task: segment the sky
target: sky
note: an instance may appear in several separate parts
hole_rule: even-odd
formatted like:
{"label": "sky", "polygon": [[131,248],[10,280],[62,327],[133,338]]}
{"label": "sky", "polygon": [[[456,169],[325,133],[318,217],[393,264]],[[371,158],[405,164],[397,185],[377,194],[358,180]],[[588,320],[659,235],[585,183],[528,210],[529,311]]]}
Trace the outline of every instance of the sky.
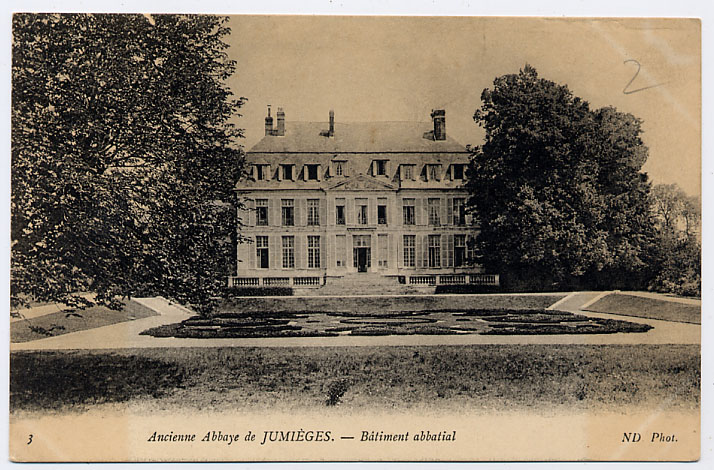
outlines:
{"label": "sky", "polygon": [[643,140],[649,148],[649,158],[643,169],[655,183],[676,183],[692,196],[701,194],[701,95],[700,26],[698,20],[581,19],[533,18],[288,16],[232,16],[229,55],[237,61],[237,72],[228,82],[235,94],[249,98],[237,123],[245,132],[244,146],[248,149],[262,137],[267,104],[284,107],[287,121],[327,121],[329,109],[334,109],[337,122],[372,121],[429,121],[430,110],[445,108],[447,133],[462,144],[481,145],[484,132],[472,121],[475,110],[481,106],[480,95],[484,88],[491,87],[495,77],[517,72],[527,63],[535,67],[541,77],[567,85],[574,94],[588,101],[593,108],[612,106],[643,119]]}

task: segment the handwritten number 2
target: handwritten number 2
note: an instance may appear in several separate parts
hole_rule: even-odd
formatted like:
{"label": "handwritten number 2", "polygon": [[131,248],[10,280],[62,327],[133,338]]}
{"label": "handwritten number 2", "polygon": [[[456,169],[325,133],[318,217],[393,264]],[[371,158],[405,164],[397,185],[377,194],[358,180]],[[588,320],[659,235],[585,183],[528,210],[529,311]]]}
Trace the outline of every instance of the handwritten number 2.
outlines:
{"label": "handwritten number 2", "polygon": [[629,87],[634,81],[637,77],[641,69],[641,64],[637,60],[631,59],[623,61],[623,65],[631,62],[637,64],[637,70],[631,80],[627,83],[623,89],[623,94],[630,94],[645,90],[659,86],[663,85],[666,83],[661,83],[632,90],[628,90]]}
{"label": "handwritten number 2", "polygon": [[30,445],[32,443],[33,439],[33,435],[31,433],[28,437],[29,439],[27,443],[27,445]]}

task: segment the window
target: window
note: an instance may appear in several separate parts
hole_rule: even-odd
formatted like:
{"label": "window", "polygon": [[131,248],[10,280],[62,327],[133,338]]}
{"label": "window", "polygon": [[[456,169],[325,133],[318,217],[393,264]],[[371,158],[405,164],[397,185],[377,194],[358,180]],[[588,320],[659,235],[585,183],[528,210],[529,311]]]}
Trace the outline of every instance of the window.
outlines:
{"label": "window", "polygon": [[403,235],[404,255],[404,267],[415,267],[415,235]]}
{"label": "window", "polygon": [[307,224],[311,226],[316,226],[320,225],[319,214],[319,210],[320,208],[319,203],[319,199],[308,199],[307,202],[308,209]]}
{"label": "window", "polygon": [[282,267],[286,269],[293,268],[295,267],[294,236],[282,236]]}
{"label": "window", "polygon": [[378,261],[378,266],[384,268],[388,268],[388,238],[387,234],[378,234],[378,254],[379,252]]}
{"label": "window", "polygon": [[464,169],[465,165],[463,164],[453,164],[452,166],[453,176],[453,180],[463,180],[464,178]]}
{"label": "window", "polygon": [[293,165],[287,164],[283,165],[281,165],[283,174],[283,179],[288,180],[293,180]]}
{"label": "window", "polygon": [[360,252],[363,254],[363,261],[366,263],[364,267],[368,268],[371,267],[371,235],[353,235],[353,264],[355,268],[358,268],[361,261]]}
{"label": "window", "polygon": [[268,199],[256,199],[256,225],[261,226],[268,226]]}
{"label": "window", "polygon": [[377,215],[378,220],[378,224],[387,224],[387,202],[386,198],[378,198]]}
{"label": "window", "polygon": [[439,180],[440,165],[436,164],[429,164],[431,165],[427,165],[427,180]]}
{"label": "window", "polygon": [[402,200],[403,208],[403,221],[404,225],[415,225],[415,198],[405,198]]}
{"label": "window", "polygon": [[462,266],[466,264],[466,235],[454,235],[454,267],[458,267]]}
{"label": "window", "polygon": [[440,267],[440,256],[441,248],[440,241],[441,235],[428,235],[428,261],[429,267]]}
{"label": "window", "polygon": [[266,180],[267,178],[268,170],[268,166],[266,165],[258,164],[256,165],[255,166],[255,172],[256,180]]}
{"label": "window", "polygon": [[428,215],[429,225],[437,226],[440,225],[440,198],[428,198]]}
{"label": "window", "polygon": [[368,206],[367,199],[358,198],[356,201],[357,220],[359,225],[368,225]]}
{"label": "window", "polygon": [[465,198],[453,198],[453,225],[465,225]]}
{"label": "window", "polygon": [[335,175],[338,176],[343,176],[343,162],[339,161],[335,161],[334,163]]}
{"label": "window", "polygon": [[469,237],[466,242],[467,247],[466,256],[466,262],[473,263],[477,256],[477,248],[475,239],[473,237]]}
{"label": "window", "polygon": [[320,268],[320,236],[308,236],[308,268]]}
{"label": "window", "polygon": [[346,235],[336,235],[336,267],[342,267],[346,266],[345,260],[346,246]]}
{"label": "window", "polygon": [[294,199],[282,199],[282,226],[294,226]]}
{"label": "window", "polygon": [[387,160],[375,160],[374,163],[374,175],[377,176],[385,176],[386,174]]}
{"label": "window", "polygon": [[402,173],[402,179],[405,180],[410,180],[414,179],[413,174],[414,176],[414,165],[403,165],[402,168],[403,172]]}
{"label": "window", "polygon": [[319,165],[313,164],[309,164],[311,165],[306,165],[307,176],[307,180],[317,180],[318,178],[318,171]]}
{"label": "window", "polygon": [[336,212],[335,210],[336,218],[336,225],[345,225],[345,198],[337,198],[336,201]]}
{"label": "window", "polygon": [[257,268],[264,269],[269,269],[269,261],[268,236],[256,236],[256,254]]}

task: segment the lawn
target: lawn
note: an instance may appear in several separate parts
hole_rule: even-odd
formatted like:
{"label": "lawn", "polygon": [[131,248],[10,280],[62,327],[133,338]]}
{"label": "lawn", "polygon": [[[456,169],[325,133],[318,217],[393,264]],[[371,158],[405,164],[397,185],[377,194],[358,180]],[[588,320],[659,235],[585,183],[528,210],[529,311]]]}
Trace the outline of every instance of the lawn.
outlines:
{"label": "lawn", "polygon": [[69,312],[57,312],[39,317],[11,322],[10,332],[11,342],[24,342],[105,326],[113,324],[158,315],[156,312],[132,300],[124,301],[124,308],[119,311],[100,306]]}
{"label": "lawn", "polygon": [[475,345],[461,346],[249,348],[169,348],[105,351],[43,352],[16,352],[11,354],[10,412],[81,412],[96,404],[119,403],[147,413],[160,410],[315,410],[338,406],[350,410],[409,409],[425,407],[431,410],[488,410],[535,409],[539,410],[604,408],[629,410],[634,406],[680,409],[697,409],[700,399],[700,351],[696,345]]}
{"label": "lawn", "polygon": [[585,310],[594,312],[607,313],[653,319],[697,324],[701,324],[701,307],[697,305],[693,305],[672,301],[668,301],[623,294],[613,293],[602,298],[589,306]]}

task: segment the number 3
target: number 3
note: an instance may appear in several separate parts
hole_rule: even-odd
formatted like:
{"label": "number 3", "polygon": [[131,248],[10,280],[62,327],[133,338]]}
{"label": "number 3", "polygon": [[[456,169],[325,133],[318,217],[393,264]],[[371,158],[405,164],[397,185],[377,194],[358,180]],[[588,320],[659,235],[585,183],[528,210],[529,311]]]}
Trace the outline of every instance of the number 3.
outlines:
{"label": "number 3", "polygon": [[32,443],[33,439],[33,435],[31,434],[27,437],[29,437],[29,441],[28,439],[27,445],[30,445]]}

